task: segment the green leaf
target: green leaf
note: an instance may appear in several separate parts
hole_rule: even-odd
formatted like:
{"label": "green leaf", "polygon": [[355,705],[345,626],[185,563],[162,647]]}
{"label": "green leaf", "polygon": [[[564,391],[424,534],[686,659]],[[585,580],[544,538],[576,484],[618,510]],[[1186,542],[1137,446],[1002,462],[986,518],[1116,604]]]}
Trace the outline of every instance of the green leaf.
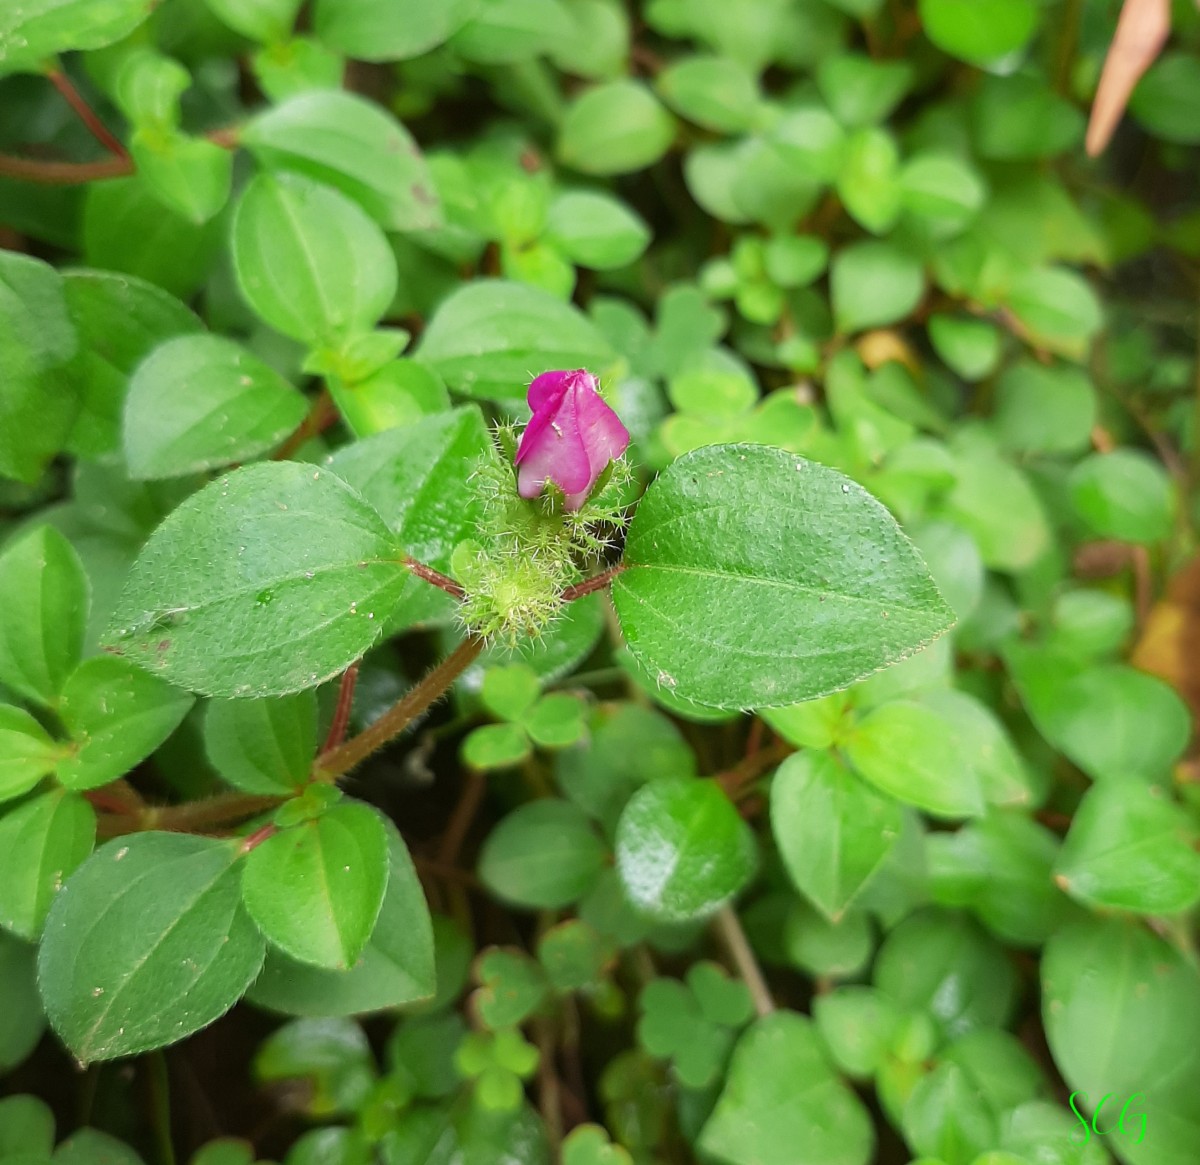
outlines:
{"label": "green leaf", "polygon": [[90,184],[84,200],[83,223],[84,259],[88,266],[135,275],[181,297],[190,297],[207,278],[219,249],[224,245],[226,223],[222,215],[199,228],[159,202],[138,178]]}
{"label": "green leaf", "polygon": [[835,921],[829,919],[805,902],[793,900],[785,917],[781,940],[787,962],[811,975],[818,976],[849,977],[859,975],[868,964],[874,947],[874,939],[870,919],[864,911],[852,908]]}
{"label": "green leaf", "polygon": [[994,1146],[998,1136],[996,1119],[989,1105],[963,1069],[952,1062],[942,1062],[918,1081],[904,1107],[903,1129],[906,1140],[914,1152],[964,1163],[976,1160],[977,1155]]}
{"label": "green leaf", "polygon": [[836,177],[837,192],[850,215],[872,234],[884,234],[895,224],[902,207],[899,152],[894,138],[884,130],[872,127],[858,130],[847,138],[844,147],[839,153],[839,167]]}
{"label": "green leaf", "polygon": [[1175,504],[1170,479],[1160,462],[1137,450],[1118,449],[1106,454],[1094,454],[1080,462],[1072,472],[1069,482],[1071,500],[1076,510],[1096,534],[1138,544],[1150,544],[1166,538],[1171,530]]}
{"label": "green leaf", "polygon": [[622,202],[608,195],[589,191],[573,190],[558,194],[548,208],[545,237],[573,263],[599,270],[617,269],[631,263],[644,252],[651,239],[651,231],[645,222]]}
{"label": "green leaf", "polygon": [[846,53],[822,58],[818,66],[816,79],[818,89],[836,118],[847,128],[866,126],[885,120],[911,87],[913,80],[913,67],[907,60],[877,61],[861,54]]}
{"label": "green leaf", "polygon": [[772,779],[770,801],[771,828],[783,862],[796,887],[831,920],[836,922],[856,895],[877,871],[897,838],[902,824],[902,812],[897,802],[877,794],[829,754],[807,751],[786,758]]}
{"label": "green leaf", "polygon": [[85,456],[113,453],[120,448],[121,417],[128,383],[134,370],[151,350],[174,336],[199,332],[203,324],[184,304],[155,285],[138,278],[105,271],[77,270],[64,273],[63,285],[70,316],[80,338],[79,350],[66,369],[80,396],[81,406],[70,436],[70,449]]}
{"label": "green leaf", "polygon": [[248,1000],[261,1007],[290,1015],[333,1016],[367,1013],[401,1006],[433,997],[435,987],[433,934],[428,906],[407,848],[392,823],[384,822],[388,845],[389,870],[386,889],[374,931],[356,963],[345,971],[328,970],[295,961],[280,951],[269,947],[263,970],[246,995]]}
{"label": "green leaf", "polygon": [[41,1100],[34,1096],[17,1094],[0,1099],[0,1160],[26,1153],[35,1158],[48,1159],[53,1152],[55,1135],[55,1119],[52,1110]]}
{"label": "green leaf", "polygon": [[95,842],[96,814],[84,797],[55,787],[10,807],[0,818],[0,925],[25,939],[34,940],[38,938],[53,899],[66,879],[92,851]]}
{"label": "green leaf", "polygon": [[1060,844],[1057,837],[1025,815],[1014,812],[992,812],[982,820],[957,831],[936,833],[926,837],[926,854],[929,867],[931,898],[941,905],[971,907],[991,930],[1013,945],[1036,946],[1044,942],[1062,921],[1066,903],[1051,877]]}
{"label": "green leaf", "polygon": [[991,440],[973,430],[964,430],[952,441],[951,450],[956,456],[956,480],[945,501],[947,514],[973,536],[985,565],[998,570],[1019,571],[1028,567],[1044,554],[1051,542],[1051,530],[1040,499],[1026,475],[1002,456]]}
{"label": "green leaf", "polygon": [[756,848],[752,834],[718,784],[708,779],[666,777],[649,782],[631,796],[619,818],[615,839],[617,869],[629,900],[639,912],[661,922],[690,922],[711,916],[747,883],[756,868]]}
{"label": "green leaf", "polygon": [[1035,267],[1022,270],[1009,286],[1007,297],[1008,306],[1033,343],[1059,354],[1082,361],[1086,356],[1090,342],[1103,326],[1103,310],[1095,293],[1083,277],[1073,271],[1055,267]]}
{"label": "green leaf", "polygon": [[[775,449],[748,445],[718,445],[699,449],[676,460],[648,489],[628,530],[623,571],[613,583],[613,599],[629,648],[643,669],[677,695],[708,706],[729,708],[781,706],[828,694],[914,652],[945,630],[952,617],[910,543],[878,502],[838,472]],[[765,654],[761,628],[771,626],[774,649]],[[868,574],[861,571],[864,560],[874,565]]]}
{"label": "green leaf", "polygon": [[287,696],[254,700],[213,700],[207,705],[204,722],[204,746],[209,760],[223,778],[238,789],[257,794],[282,794],[294,791],[307,782],[317,747],[317,703],[315,692],[306,691]]}
{"label": "green leaf", "polygon": [[36,978],[37,948],[0,931],[0,995],[6,1002],[0,1013],[0,1070],[7,1072],[21,1064],[30,1054],[38,1043],[46,1026]]}
{"label": "green leaf", "polygon": [[83,1127],[58,1145],[53,1158],[53,1165],[140,1165],[144,1165],[141,1157],[125,1142],[109,1134],[90,1127]]}
{"label": "green leaf", "polygon": [[441,44],[469,19],[478,5],[479,0],[446,0],[436,5],[428,5],[422,0],[317,0],[315,20],[317,32],[323,41],[349,56],[369,61],[402,60],[421,55]]}
{"label": "green leaf", "polygon": [[45,59],[67,50],[88,50],[101,48],[125,37],[149,16],[154,6],[153,0],[108,0],[100,5],[88,0],[30,0],[15,7],[9,6],[0,14],[0,74],[16,70],[37,71]]}
{"label": "green leaf", "polygon": [[19,797],[37,785],[43,776],[53,772],[63,754],[63,747],[52,740],[40,723],[24,710],[10,705],[0,704],[0,801]]}
{"label": "green leaf", "polygon": [[110,86],[115,104],[137,130],[150,130],[161,142],[177,129],[180,121],[180,98],[193,82],[188,69],[176,59],[166,56],[150,47],[136,47],[121,56],[114,69]]}
{"label": "green leaf", "polygon": [[357,961],[375,926],[385,894],[388,870],[387,837],[378,814],[365,805],[342,801],[311,821],[280,831],[254,848],[247,857],[242,885],[244,905],[269,942],[297,961],[334,969],[347,969]]}
{"label": "green leaf", "polygon": [[860,1099],[834,1074],[824,1057],[816,1031],[806,1018],[787,1011],[777,1011],[753,1024],[738,1040],[721,1097],[700,1133],[698,1147],[731,1165],[795,1165],[800,1161],[823,1165],[868,1165],[876,1142],[870,1118]]}
{"label": "green leaf", "polygon": [[542,799],[525,805],[505,817],[487,838],[479,857],[479,876],[487,888],[501,899],[525,908],[558,909],[580,900],[594,884],[605,863],[606,851],[581,809],[558,799]]}
{"label": "green leaf", "polygon": [[517,724],[494,724],[479,727],[470,732],[463,742],[461,755],[464,762],[472,768],[482,771],[510,768],[527,759],[531,753],[530,740],[524,728]]}
{"label": "green leaf", "polygon": [[481,986],[470,997],[470,1010],[490,1030],[519,1025],[536,1011],[547,995],[547,978],[539,963],[518,948],[489,948],[480,954],[475,964],[475,977]]}
{"label": "green leaf", "polygon": [[1052,157],[1076,145],[1083,136],[1084,116],[1074,104],[1055,92],[1048,84],[1044,73],[1027,72],[1003,76],[985,76],[973,99],[970,111],[973,134],[972,147],[980,158],[1004,161]]}
{"label": "green leaf", "polygon": [[1164,777],[1186,748],[1192,730],[1188,710],[1176,692],[1162,680],[1124,665],[1089,666],[1055,649],[1036,649],[1014,643],[1005,648],[1005,658],[1026,708],[1042,735],[1096,780],[1119,779],[1136,776],[1148,781]]}
{"label": "green leaf", "polygon": [[1096,390],[1084,370],[1067,365],[1044,365],[1028,359],[1005,369],[996,386],[993,422],[1002,447],[1017,453],[1078,453],[1088,448],[1097,413]]}
{"label": "green leaf", "polygon": [[135,132],[130,145],[130,152],[137,169],[138,176],[152,195],[188,223],[199,225],[212,220],[228,202],[232,186],[233,155],[230,150],[206,139],[153,129]]}
{"label": "green leaf", "polygon": [[[1191,1035],[1200,1021],[1200,977],[1185,956],[1132,919],[1083,917],[1056,933],[1047,944],[1041,964],[1043,1022],[1056,1065],[1076,1097],[1077,1110],[1091,1114],[1105,1096],[1112,1096],[1100,1121],[1100,1128],[1110,1128],[1124,1102],[1137,1095],[1126,1121],[1131,1134],[1112,1143],[1129,1165],[1188,1165],[1194,1158],[1200,1123],[1195,1097],[1200,1089],[1200,1057]],[[1137,1114],[1148,1114],[1148,1135],[1136,1146]]]}
{"label": "green leaf", "polygon": [[1035,31],[1040,16],[1035,0],[919,0],[919,13],[925,33],[934,44],[950,55],[972,64],[984,66],[1016,52],[1025,46]]}
{"label": "green leaf", "polygon": [[556,780],[564,795],[601,823],[608,832],[612,831],[627,800],[638,787],[655,778],[672,776],[691,777],[696,774],[696,758],[675,725],[659,712],[630,703],[622,703],[602,719],[593,720],[589,740],[578,747],[566,750],[556,758]]}
{"label": "green leaf", "polygon": [[953,1039],[982,1028],[1003,1026],[1016,1000],[1017,975],[1003,948],[967,917],[927,908],[909,916],[889,933],[877,956],[874,971],[874,984],[903,1007],[926,1010],[937,1020],[946,1039]]}
{"label": "green leaf", "polygon": [[59,712],[70,737],[68,756],[58,764],[57,775],[65,786],[76,789],[94,788],[121,777],[157,749],[174,732],[195,701],[193,697],[123,659],[100,655],[81,664],[64,685]]}
{"label": "green leaf", "polygon": [[978,172],[958,157],[948,153],[926,152],[915,156],[905,164],[900,176],[903,204],[906,210],[923,221],[936,237],[941,238],[958,233],[969,224],[984,204],[987,196],[987,186]]}
{"label": "green leaf", "polygon": [[238,140],[268,169],[294,171],[339,189],[355,201],[387,231],[423,230],[441,226],[441,213],[427,166],[414,140],[401,123],[372,102],[342,90],[317,90],[299,95],[258,115],[243,129]]}
{"label": "green leaf", "polygon": [[252,56],[251,63],[255,79],[266,97],[272,102],[280,103],[305,92],[336,89],[341,85],[346,63],[341,55],[310,36],[295,36],[290,39],[267,45]]}
{"label": "green leaf", "polygon": [[832,1059],[839,1070],[856,1079],[867,1079],[877,1072],[889,1050],[901,1022],[901,1012],[892,1000],[873,988],[861,985],[843,985],[816,997],[813,1002],[813,1018]]}
{"label": "green leaf", "polygon": [[75,549],[57,529],[43,524],[8,544],[0,555],[0,593],[5,597],[0,609],[0,682],[24,699],[48,706],[56,705],[65,682],[81,657],[90,599],[88,579]]}
{"label": "green leaf", "polygon": [[440,304],[423,335],[415,356],[435,370],[452,390],[480,398],[523,399],[532,376],[549,369],[586,367],[600,372],[614,357],[609,345],[592,323],[572,306],[543,291],[522,284],[496,280],[482,280],[463,285]]}
{"label": "green leaf", "polygon": [[675,121],[643,84],[629,79],[618,79],[587,90],[568,107],[559,128],[557,154],[562,164],[584,173],[596,175],[622,174],[642,169],[659,160],[667,151],[676,135]]}
{"label": "green leaf", "polygon": [[[329,468],[356,490],[370,503],[394,532],[395,540],[404,553],[443,572],[450,570],[454,547],[476,534],[482,514],[482,501],[471,479],[482,458],[492,453],[490,439],[478,407],[470,406],[431,415],[401,429],[390,430],[343,447],[328,461]],[[400,589],[389,627],[452,618],[456,603],[449,595],[411,575]]]}
{"label": "green leaf", "polygon": [[1001,353],[1001,335],[997,327],[988,321],[945,314],[937,314],[930,317],[927,326],[930,340],[939,357],[957,374],[967,381],[977,381],[989,375],[998,364]]}
{"label": "green leaf", "polygon": [[234,1004],[262,967],[264,943],[241,904],[237,843],[174,833],[145,832],[111,840],[84,863],[54,900],[47,920],[38,963],[39,982],[50,1021],[73,1054],[83,1063],[129,1055],[170,1044],[211,1023]]}
{"label": "green leaf", "polygon": [[697,55],[685,58],[673,64],[657,76],[656,85],[661,96],[677,113],[703,128],[722,133],[733,133],[751,129],[761,96],[754,75],[737,61],[724,56]]}
{"label": "green leaf", "polygon": [[232,257],[239,288],[252,310],[278,331],[312,346],[334,344],[357,331],[369,329],[384,315],[397,290],[396,262],[383,232],[358,205],[337,191],[298,173],[258,174],[244,190],[235,209],[232,226]]}
{"label": "green leaf", "polygon": [[849,332],[882,326],[902,320],[918,306],[924,292],[924,276],[920,261],[892,243],[867,241],[846,246],[836,254],[831,265],[831,290],[835,320],[840,331]]}
{"label": "green leaf", "polygon": [[828,248],[823,240],[815,236],[784,235],[771,238],[764,249],[765,274],[780,287],[793,288],[808,285],[824,272],[829,256]]}
{"label": "green leaf", "polygon": [[489,712],[501,720],[519,721],[538,699],[541,687],[537,674],[524,664],[516,663],[511,665],[489,667],[485,673],[480,699]]}
{"label": "green leaf", "polygon": [[38,479],[50,459],[60,451],[69,434],[79,408],[79,399],[62,369],[78,348],[76,333],[68,314],[62,279],[46,262],[0,249],[0,354],[4,362],[0,385],[0,475],[31,483]]}
{"label": "green leaf", "polygon": [[302,422],[309,408],[304,396],[273,369],[234,342],[214,335],[179,336],[157,347],[138,367],[130,381],[124,416],[124,449],[131,477],[141,479],[181,476],[253,458],[277,445]]}
{"label": "green leaf", "polygon": [[1200,82],[1200,63],[1190,52],[1174,51],[1161,54],[1151,65],[1134,90],[1129,101],[1129,109],[1133,116],[1155,136],[1170,142],[1194,144],[1200,141],[1200,103],[1197,98],[1197,86]]}
{"label": "green leaf", "polygon": [[895,700],[877,707],[861,720],[844,742],[845,755],[858,773],[887,794],[937,816],[953,818],[981,814],[985,807],[978,777],[958,747],[950,730],[952,725],[934,710],[911,701]]}
{"label": "green leaf", "polygon": [[302,0],[206,0],[207,6],[225,25],[249,39],[264,43],[283,41],[291,31],[297,14],[302,4]]}
{"label": "green leaf", "polygon": [[569,693],[552,693],[541,698],[523,718],[522,724],[535,744],[544,749],[563,749],[575,743],[585,734],[584,714],[585,707],[580,698]]}
{"label": "green leaf", "polygon": [[1155,915],[1182,913],[1200,900],[1200,831],[1185,811],[1159,789],[1126,779],[1095,786],[1086,793],[1073,818],[1057,864],[1057,881],[1064,891],[1088,905]]}
{"label": "green leaf", "polygon": [[517,65],[546,51],[555,43],[570,35],[573,29],[572,23],[563,5],[557,0],[481,0],[472,18],[451,38],[450,49],[470,61],[486,65]]}
{"label": "green leaf", "polygon": [[394,538],[378,514],[335,475],[294,462],[274,462],[245,467],[215,481],[177,507],[149,539],[131,570],[107,637],[113,649],[177,684],[205,694],[226,697],[282,695],[316,685],[340,673],[369,648],[410,577],[401,564]]}

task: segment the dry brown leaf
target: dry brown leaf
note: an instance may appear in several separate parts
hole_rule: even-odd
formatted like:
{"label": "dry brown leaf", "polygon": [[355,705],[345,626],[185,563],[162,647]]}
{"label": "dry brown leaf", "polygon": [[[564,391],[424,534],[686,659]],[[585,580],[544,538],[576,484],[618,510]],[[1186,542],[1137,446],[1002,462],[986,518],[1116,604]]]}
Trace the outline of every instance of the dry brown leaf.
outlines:
{"label": "dry brown leaf", "polygon": [[1093,104],[1086,137],[1086,148],[1089,155],[1096,156],[1107,146],[1137,82],[1157,57],[1170,32],[1170,0],[1125,0],[1113,40],[1108,51]]}
{"label": "dry brown leaf", "polygon": [[1196,723],[1200,726],[1200,557],[1196,557],[1174,576],[1169,584],[1166,596],[1154,605],[1132,656],[1133,665],[1158,676],[1173,685],[1190,706]]}

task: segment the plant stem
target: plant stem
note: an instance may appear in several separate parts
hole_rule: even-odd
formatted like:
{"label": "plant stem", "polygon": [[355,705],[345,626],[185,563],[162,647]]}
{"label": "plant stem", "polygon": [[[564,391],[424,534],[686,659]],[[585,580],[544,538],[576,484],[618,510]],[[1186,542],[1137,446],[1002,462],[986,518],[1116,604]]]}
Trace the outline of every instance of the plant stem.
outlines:
{"label": "plant stem", "polygon": [[608,586],[614,578],[626,569],[625,563],[621,562],[592,577],[564,589],[560,596],[564,602],[570,602]]}
{"label": "plant stem", "polygon": [[398,735],[431,706],[446,692],[454,681],[481,653],[485,641],[480,637],[469,634],[450,655],[436,666],[392,707],[361,733],[333,750],[318,757],[313,768],[314,779],[333,782]]}
{"label": "plant stem", "polygon": [[404,565],[415,575],[437,587],[459,600],[465,598],[465,590],[454,579],[411,557],[406,556],[403,561]]}
{"label": "plant stem", "polygon": [[327,388],[323,388],[315,399],[308,414],[300,424],[272,456],[272,460],[288,460],[309,440],[329,427],[338,419],[338,414]]}
{"label": "plant stem", "polygon": [[95,139],[107,150],[117,158],[126,160],[130,157],[125,147],[110,131],[76,88],[68,76],[60,70],[53,70],[47,75],[50,81],[66,100]]}
{"label": "plant stem", "polygon": [[8,155],[0,155],[0,177],[9,177],[47,185],[77,185],[96,180],[114,178],[132,174],[134,170],[132,161],[127,158],[115,156],[92,162],[76,162],[30,159]]}
{"label": "plant stem", "polygon": [[360,663],[356,661],[342,674],[334,714],[325,740],[318,755],[331,751],[343,742],[349,722]]}
{"label": "plant stem", "polygon": [[101,819],[100,828],[103,835],[109,837],[135,832],[153,830],[188,832],[235,824],[257,814],[276,807],[288,798],[283,796],[230,793],[178,805],[157,807],[149,806],[133,812],[106,815]]}
{"label": "plant stem", "polygon": [[159,1048],[146,1056],[147,1082],[151,1111],[151,1117],[162,1165],[175,1165],[175,1155],[171,1129],[169,1085],[169,1075],[164,1052]]}
{"label": "plant stem", "polygon": [[763,1017],[775,1011],[775,1004],[740,922],[732,906],[726,905],[715,916],[714,927],[726,946],[739,975],[749,990],[758,1015]]}

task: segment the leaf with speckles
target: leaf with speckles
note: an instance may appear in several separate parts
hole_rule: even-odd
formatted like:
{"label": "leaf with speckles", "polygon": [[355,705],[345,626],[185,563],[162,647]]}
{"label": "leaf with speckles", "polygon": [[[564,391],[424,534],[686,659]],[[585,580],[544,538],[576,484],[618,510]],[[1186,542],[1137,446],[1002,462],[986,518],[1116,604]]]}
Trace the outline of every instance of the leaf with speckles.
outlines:
{"label": "leaf with speckles", "polygon": [[826,695],[912,654],[948,630],[954,619],[918,553],[883,505],[839,472],[768,446],[712,445],[681,456],[650,486],[633,520],[626,543],[625,570],[613,583],[613,599],[629,649],[642,667],[675,694],[712,708],[780,707]]}
{"label": "leaf with speckles", "polygon": [[237,842],[173,833],[146,832],[110,841],[81,866],[58,894],[48,916],[39,957],[38,978],[48,1017],[67,1047],[83,1063],[137,1053],[173,1043],[217,1019],[237,1001],[261,969],[265,944],[241,903]]}
{"label": "leaf with speckles", "polygon": [[409,579],[396,539],[379,514],[338,476],[301,463],[271,462],[245,467],[217,480],[181,504],[150,537],[132,568],[105,640],[110,649],[178,685],[208,695],[227,697],[281,695],[315,686],[345,669],[374,643]]}

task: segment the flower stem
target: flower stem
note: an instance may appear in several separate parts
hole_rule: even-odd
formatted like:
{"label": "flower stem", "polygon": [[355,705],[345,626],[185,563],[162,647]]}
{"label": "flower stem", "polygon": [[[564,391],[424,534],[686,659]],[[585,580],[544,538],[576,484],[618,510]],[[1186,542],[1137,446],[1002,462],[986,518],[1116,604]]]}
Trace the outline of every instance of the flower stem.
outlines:
{"label": "flower stem", "polygon": [[313,779],[333,782],[397,736],[441,697],[456,679],[481,653],[485,642],[480,636],[470,635],[447,657],[431,670],[392,707],[362,732],[345,743],[319,756],[314,764]]}
{"label": "flower stem", "polygon": [[455,598],[460,600],[465,597],[465,590],[454,579],[411,557],[406,556],[402,562],[413,574],[441,589]]}
{"label": "flower stem", "polygon": [[620,562],[598,574],[566,588],[561,592],[561,597],[564,602],[570,602],[608,586],[616,576],[623,572],[626,568],[624,563]]}

